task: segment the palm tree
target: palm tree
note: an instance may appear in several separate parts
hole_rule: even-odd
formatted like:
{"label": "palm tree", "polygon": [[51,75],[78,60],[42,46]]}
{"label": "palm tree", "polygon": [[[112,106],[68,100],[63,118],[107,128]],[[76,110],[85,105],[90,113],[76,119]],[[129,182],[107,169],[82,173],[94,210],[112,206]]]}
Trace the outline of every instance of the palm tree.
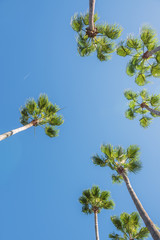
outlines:
{"label": "palm tree", "polygon": [[128,177],[128,172],[132,172],[134,173],[138,172],[141,168],[141,163],[139,159],[139,147],[135,145],[130,145],[127,149],[126,151],[121,147],[120,146],[113,148],[113,146],[109,144],[107,145],[103,145],[101,146],[101,150],[105,157],[101,157],[98,155],[93,156],[92,159],[94,164],[103,167],[107,166],[111,168],[111,170],[115,171],[117,173],[112,175],[113,184],[114,182],[119,183],[123,181],[123,179],[125,183],[129,193],[139,213],[145,224],[152,236],[154,240],[156,240],[160,239],[160,232],[159,232],[143,207],[132,187]]}
{"label": "palm tree", "polygon": [[99,18],[97,14],[94,14],[95,4],[95,0],[89,0],[89,13],[83,14],[85,15],[80,14],[76,14],[72,17],[71,22],[71,28],[78,33],[77,42],[77,48],[80,55],[81,56],[88,56],[93,52],[97,51],[97,58],[101,61],[105,61],[109,59],[110,59],[111,55],[115,50],[115,43],[112,41],[120,37],[122,31],[121,27],[115,24],[96,24],[96,23]]}
{"label": "palm tree", "polygon": [[[129,76],[134,76],[135,74],[135,82],[140,86],[142,86],[150,82],[146,79],[151,76],[156,77],[160,77],[160,52],[155,51],[155,48],[157,51],[158,38],[157,40],[156,34],[154,30],[148,26],[143,26],[140,32],[140,37],[134,37],[133,35],[129,35],[126,41],[121,42],[118,47],[117,50],[117,54],[123,57],[128,56],[132,57],[127,65],[126,71]],[[153,53],[155,53],[155,56],[152,56]]]}
{"label": "palm tree", "polygon": [[25,130],[33,126],[38,127],[36,126],[40,126],[44,128],[46,134],[50,137],[56,137],[58,133],[58,131],[55,126],[59,126],[63,123],[63,119],[62,116],[58,116],[57,113],[60,109],[56,104],[53,105],[50,101],[49,103],[48,96],[45,94],[41,94],[38,99],[37,104],[34,99],[29,99],[26,103],[24,107],[21,107],[20,112],[21,116],[20,119],[20,123],[25,126],[10,131],[2,134],[0,136],[0,141],[1,141],[15,134]]}
{"label": "palm tree", "polygon": [[119,231],[123,234],[123,236],[114,233],[110,234],[109,233],[109,238],[113,239],[114,240],[125,240],[144,239],[148,238],[149,234],[148,228],[144,227],[141,228],[141,223],[139,214],[137,212],[133,212],[130,214],[124,212],[124,213],[121,214],[120,217],[116,216],[111,216],[111,220],[114,225],[117,229]]}
{"label": "palm tree", "polygon": [[79,199],[79,201],[82,205],[82,212],[84,212],[86,214],[90,214],[94,213],[95,226],[95,230],[96,240],[99,240],[98,220],[98,215],[101,211],[103,209],[113,209],[114,205],[114,201],[110,200],[109,201],[110,193],[109,191],[103,191],[101,192],[98,186],[93,186],[92,188],[87,190],[83,191],[82,195]]}
{"label": "palm tree", "polygon": [[151,95],[151,97],[145,89],[140,92],[141,93],[137,93],[135,92],[130,90],[126,90],[124,93],[124,94],[128,101],[129,99],[129,107],[125,113],[126,118],[130,119],[131,120],[135,119],[138,116],[136,115],[140,115],[142,116],[139,120],[141,126],[145,128],[146,127],[148,127],[154,117],[156,117],[160,116],[160,94],[158,95]]}

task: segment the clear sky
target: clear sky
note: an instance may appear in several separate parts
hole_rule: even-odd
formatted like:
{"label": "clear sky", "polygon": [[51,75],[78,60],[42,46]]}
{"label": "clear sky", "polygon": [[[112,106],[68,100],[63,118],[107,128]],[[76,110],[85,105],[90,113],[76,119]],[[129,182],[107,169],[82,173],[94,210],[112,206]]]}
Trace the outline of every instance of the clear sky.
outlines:
{"label": "clear sky", "polygon": [[[134,79],[127,76],[125,72],[127,59],[114,55],[111,61],[100,63],[94,54],[90,57],[82,58],[78,55],[76,47],[76,34],[70,27],[71,16],[76,12],[86,12],[88,8],[88,0],[75,1],[31,0],[0,0],[0,30],[1,34],[0,43],[0,83],[1,92],[0,97],[1,107],[0,132],[3,133],[21,126],[19,122],[19,109],[29,97],[37,98],[40,93],[47,93],[51,101],[61,107],[65,122],[60,128],[60,134],[58,138],[51,139],[45,135],[42,129],[36,128],[35,136],[32,128],[9,138],[1,142],[0,179],[0,240],[7,240],[82,240],[90,240],[95,238],[94,233],[93,216],[87,216],[81,213],[81,207],[78,200],[84,190],[95,184],[100,186],[102,190],[109,190],[116,206],[114,211],[103,211],[99,217],[100,233],[100,239],[106,239],[114,229],[110,220],[110,216],[125,211],[130,213],[136,210],[124,184],[120,185],[112,185],[111,178],[111,173],[109,169],[96,167],[92,164],[91,156],[96,153],[100,153],[100,144],[105,143],[110,143],[114,145],[121,145],[125,148],[132,144],[138,144],[141,149],[141,158],[143,165],[142,171],[138,175],[131,174],[130,179],[133,187],[152,220],[160,226],[160,210],[159,206],[160,198],[159,178],[160,168],[160,119],[155,119],[150,127],[146,130],[140,127],[138,121],[130,121],[123,116],[128,105],[122,93],[126,88],[139,89],[134,83]],[[157,32],[160,38],[159,12],[160,8],[160,0],[144,0],[124,1],[116,0],[109,1],[103,0],[96,0],[96,10],[100,17],[99,22],[118,23],[125,29],[120,40],[126,39],[127,34],[132,33],[138,34],[141,26],[146,23],[151,25]],[[153,79],[152,83],[145,87],[152,92],[160,93],[160,79]]]}

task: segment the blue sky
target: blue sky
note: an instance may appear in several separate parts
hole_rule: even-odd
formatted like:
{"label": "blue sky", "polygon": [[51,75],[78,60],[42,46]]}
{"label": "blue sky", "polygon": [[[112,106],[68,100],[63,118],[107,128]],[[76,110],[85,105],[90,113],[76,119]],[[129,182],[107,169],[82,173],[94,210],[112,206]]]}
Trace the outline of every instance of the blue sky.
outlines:
{"label": "blue sky", "polygon": [[[141,149],[141,159],[144,167],[138,175],[130,175],[131,183],[139,198],[153,221],[160,226],[159,210],[160,193],[158,181],[160,169],[159,153],[160,145],[159,137],[160,127],[160,119],[155,119],[150,127],[146,130],[140,127],[137,121],[130,121],[124,118],[124,112],[128,106],[123,94],[126,88],[139,89],[135,84],[133,78],[129,78],[125,72],[127,60],[113,54],[112,60],[102,63],[97,60],[94,54],[90,57],[82,58],[78,55],[76,48],[76,34],[70,27],[71,16],[76,12],[86,12],[88,8],[88,1],[54,1],[48,0],[42,1],[32,0],[0,0],[0,29],[1,33],[0,44],[0,66],[1,92],[0,96],[1,108],[0,129],[1,133],[20,127],[19,118],[19,109],[29,97],[37,98],[40,93],[47,93],[51,101],[61,107],[65,122],[60,128],[59,138],[51,139],[45,135],[42,129],[37,128],[34,136],[34,129],[27,130],[1,142],[0,181],[0,239],[5,240],[31,240],[94,239],[94,233],[93,216],[87,216],[81,213],[81,208],[78,199],[84,189],[91,188],[94,184],[99,185],[102,190],[109,190],[116,206],[114,211],[103,211],[99,217],[100,233],[100,239],[107,239],[109,234],[114,230],[109,216],[125,211],[130,213],[136,210],[124,184],[120,186],[112,185],[110,169],[92,166],[91,156],[96,153],[100,153],[100,144],[105,143],[110,143],[114,145],[122,145],[125,149],[131,144],[138,144]],[[143,0],[139,1],[97,0],[96,9],[100,17],[99,22],[118,23],[124,28],[121,41],[130,33],[138,34],[140,27],[144,24],[150,24],[157,32],[160,38],[159,14],[160,0]],[[152,83],[145,87],[152,93],[160,93],[160,79],[153,79]]]}

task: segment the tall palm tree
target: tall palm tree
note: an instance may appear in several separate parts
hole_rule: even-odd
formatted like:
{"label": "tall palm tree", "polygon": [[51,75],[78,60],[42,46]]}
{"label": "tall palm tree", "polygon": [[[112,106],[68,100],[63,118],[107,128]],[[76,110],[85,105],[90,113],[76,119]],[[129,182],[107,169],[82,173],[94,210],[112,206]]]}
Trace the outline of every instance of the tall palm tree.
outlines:
{"label": "tall palm tree", "polygon": [[114,225],[117,229],[119,231],[123,234],[123,236],[114,233],[110,234],[109,233],[109,238],[113,239],[114,240],[125,240],[144,239],[148,238],[149,234],[149,232],[147,228],[145,227],[141,227],[141,220],[139,215],[137,212],[133,212],[130,214],[124,212],[124,213],[121,214],[120,217],[116,216],[111,216],[111,220]]}
{"label": "tall palm tree", "polygon": [[113,146],[109,144],[107,145],[103,145],[101,146],[101,150],[105,157],[101,157],[98,155],[93,156],[92,159],[94,164],[103,167],[107,166],[111,168],[111,170],[115,171],[117,173],[112,175],[112,177],[113,183],[117,182],[118,183],[122,182],[124,180],[125,183],[129,193],[139,213],[145,224],[152,236],[154,240],[156,240],[160,239],[160,232],[159,232],[143,207],[132,187],[128,177],[128,173],[131,172],[135,173],[139,171],[141,168],[141,163],[139,159],[139,147],[135,145],[131,145],[125,150],[121,147],[120,146],[113,148]]}
{"label": "tall palm tree", "polygon": [[20,119],[20,123],[25,126],[9,131],[0,135],[0,141],[1,141],[15,134],[25,130],[33,126],[38,127],[36,126],[40,126],[44,128],[46,134],[50,137],[56,137],[58,133],[58,131],[55,126],[60,126],[63,122],[63,117],[59,115],[58,117],[57,112],[61,109],[55,104],[53,105],[50,101],[49,103],[48,96],[45,94],[41,94],[38,99],[36,104],[35,99],[30,99],[26,102],[25,106],[21,107],[20,112],[21,116]]}
{"label": "tall palm tree", "polygon": [[139,121],[141,126],[144,127],[148,127],[151,122],[152,118],[160,116],[160,94],[156,95],[151,95],[151,97],[145,89],[140,92],[141,93],[137,93],[135,92],[130,90],[126,90],[124,93],[124,94],[128,101],[129,99],[129,107],[125,113],[126,118],[132,120],[138,116],[139,115],[143,116],[139,119]]}
{"label": "tall palm tree", "polygon": [[112,53],[116,50],[114,40],[120,37],[122,31],[121,27],[115,24],[97,24],[97,21],[99,18],[97,14],[94,14],[95,6],[95,0],[89,0],[89,13],[83,14],[85,15],[79,14],[75,14],[71,19],[71,28],[78,33],[77,42],[77,48],[80,55],[81,56],[88,56],[93,52],[97,51],[97,58],[101,61],[106,61],[111,58],[111,53]]}
{"label": "tall palm tree", "polygon": [[110,196],[110,192],[108,191],[103,191],[101,192],[98,186],[93,186],[92,188],[87,190],[83,191],[82,195],[79,199],[79,201],[82,205],[82,212],[84,212],[86,214],[90,214],[94,213],[95,229],[96,240],[99,240],[98,220],[98,215],[101,211],[103,209],[113,209],[114,205],[114,202],[111,200],[109,200]]}

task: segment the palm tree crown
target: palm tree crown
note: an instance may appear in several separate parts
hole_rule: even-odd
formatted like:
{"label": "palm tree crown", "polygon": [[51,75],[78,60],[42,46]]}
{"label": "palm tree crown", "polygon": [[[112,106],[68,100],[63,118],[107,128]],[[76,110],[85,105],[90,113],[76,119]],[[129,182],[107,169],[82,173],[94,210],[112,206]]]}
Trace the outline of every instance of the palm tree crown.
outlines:
{"label": "palm tree crown", "polygon": [[109,59],[110,59],[111,55],[115,50],[115,43],[112,41],[120,37],[122,31],[121,27],[115,24],[96,24],[96,23],[98,19],[98,15],[96,13],[94,16],[94,21],[95,25],[94,30],[90,30],[89,25],[89,13],[83,15],[81,14],[76,14],[72,17],[71,21],[71,25],[74,31],[78,32],[77,43],[77,48],[80,55],[81,56],[88,56],[93,52],[97,51],[97,58],[101,61],[105,61]]}
{"label": "palm tree crown", "polygon": [[157,39],[155,31],[148,26],[143,26],[140,32],[140,38],[137,38],[132,35],[128,36],[127,40],[120,43],[118,48],[117,49],[117,54],[124,57],[128,55],[132,57],[131,58],[127,66],[127,67],[126,71],[129,76],[134,76],[135,74],[135,82],[140,86],[142,86],[149,82],[148,81],[147,78],[151,76],[156,77],[160,77],[160,52],[156,52],[154,57],[152,55],[148,57],[146,53],[156,48],[158,43],[158,39]]}
{"label": "palm tree crown", "polygon": [[126,173],[131,172],[135,173],[138,172],[141,168],[141,163],[139,159],[139,147],[136,145],[131,145],[125,150],[120,146],[113,148],[114,147],[110,144],[106,145],[102,145],[101,147],[101,150],[104,155],[104,157],[102,156],[96,155],[92,157],[92,160],[95,165],[98,165],[102,167],[108,166],[113,170],[117,172],[117,174],[113,174],[112,177],[113,183],[118,182],[116,183],[120,183],[123,179],[123,178],[121,174],[123,173],[128,174]]}
{"label": "palm tree crown", "polygon": [[111,220],[114,225],[117,229],[119,232],[120,230],[123,235],[123,236],[114,233],[110,234],[109,233],[109,238],[116,240],[125,240],[130,239],[128,240],[140,239],[144,239],[148,237],[149,236],[149,232],[147,228],[145,227],[141,227],[141,220],[139,215],[137,212],[133,212],[130,214],[124,212],[124,213],[121,214],[120,217],[116,216],[111,216]]}
{"label": "palm tree crown", "polygon": [[[153,117],[157,117],[160,116],[160,94],[158,95],[152,95],[150,96],[147,91],[147,90],[143,89],[140,93],[136,93],[136,92],[130,90],[126,90],[124,93],[124,94],[128,101],[129,99],[129,107],[125,113],[126,118],[130,119],[131,120],[135,118],[136,118],[137,115],[142,115],[142,116],[139,120],[141,126],[145,128],[149,126]],[[149,107],[151,106],[152,108]]]}
{"label": "palm tree crown", "polygon": [[58,131],[55,126],[58,126],[62,124],[63,123],[63,119],[62,116],[58,116],[57,113],[60,109],[55,103],[54,105],[48,100],[48,96],[45,94],[41,94],[38,99],[36,103],[34,99],[30,99],[26,102],[25,106],[21,107],[20,112],[21,113],[20,122],[24,125],[28,124],[29,122],[33,122],[34,124],[34,126],[40,126],[44,127],[46,135],[50,136],[48,137],[53,137],[57,136],[58,132]]}
{"label": "palm tree crown", "polygon": [[114,205],[114,204],[113,200],[109,200],[110,196],[110,192],[108,191],[103,191],[101,192],[98,186],[93,186],[92,188],[87,190],[83,191],[82,195],[79,199],[79,201],[82,205],[82,212],[87,213],[85,214],[90,214],[94,212],[99,213],[103,209],[113,209]]}

